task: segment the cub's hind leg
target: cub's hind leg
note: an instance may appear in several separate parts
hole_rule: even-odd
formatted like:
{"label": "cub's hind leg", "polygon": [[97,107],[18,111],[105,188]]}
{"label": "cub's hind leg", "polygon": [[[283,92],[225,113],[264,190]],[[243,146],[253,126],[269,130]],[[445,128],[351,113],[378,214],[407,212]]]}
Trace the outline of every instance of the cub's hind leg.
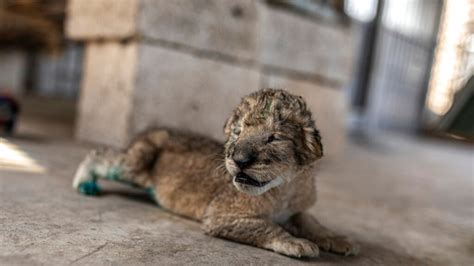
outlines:
{"label": "cub's hind leg", "polygon": [[73,183],[73,187],[81,193],[88,195],[98,195],[101,191],[100,187],[98,184],[99,179],[106,179],[125,183],[138,186],[137,182],[133,181],[137,178],[132,174],[137,171],[126,164],[126,152],[124,152],[107,148],[108,149],[100,149],[91,151],[81,163],[77,169]]}
{"label": "cub's hind leg", "polygon": [[143,188],[152,189],[153,181],[151,174],[154,164],[160,152],[162,146],[168,137],[167,131],[155,131],[143,135],[132,142],[128,149],[124,151],[109,149],[94,150],[88,154],[78,167],[73,183],[73,187],[81,193],[88,195],[96,195],[100,193],[100,188],[97,182],[100,179],[106,179],[116,181]]}

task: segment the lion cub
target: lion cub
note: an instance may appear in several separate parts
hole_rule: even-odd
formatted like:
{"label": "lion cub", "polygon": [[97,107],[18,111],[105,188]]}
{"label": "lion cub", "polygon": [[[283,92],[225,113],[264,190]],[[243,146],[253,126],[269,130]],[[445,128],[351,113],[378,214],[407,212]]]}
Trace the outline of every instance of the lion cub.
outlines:
{"label": "lion cub", "polygon": [[201,222],[205,232],[210,235],[252,245],[294,257],[318,257],[319,249],[346,255],[358,254],[359,247],[347,238],[331,232],[305,211],[313,205],[316,199],[315,182],[312,171],[315,162],[324,155],[320,137],[311,113],[302,97],[293,95],[283,90],[264,89],[245,96],[225,124],[224,131],[227,139],[224,145],[205,137],[173,130],[153,130],[138,136],[125,151],[94,151],[86,157],[77,170],[73,185],[79,192],[86,194],[97,194],[101,191],[96,180],[103,178],[127,183],[147,189],[162,208]]}

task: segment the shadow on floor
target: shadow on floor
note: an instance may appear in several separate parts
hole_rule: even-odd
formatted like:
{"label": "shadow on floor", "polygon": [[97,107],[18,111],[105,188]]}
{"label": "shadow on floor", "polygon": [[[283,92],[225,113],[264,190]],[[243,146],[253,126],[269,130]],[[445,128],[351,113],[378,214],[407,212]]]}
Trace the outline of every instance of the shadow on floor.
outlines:
{"label": "shadow on floor", "polygon": [[[350,256],[346,257],[326,252],[321,252],[320,257],[312,259],[294,259],[295,263],[320,264],[357,265],[429,265],[433,263],[426,260],[423,261],[419,259],[402,254],[400,254],[393,250],[388,249],[372,243],[359,241],[361,248],[361,253],[357,256]],[[158,211],[163,211],[146,192],[139,189],[130,188],[115,184],[110,184],[110,182],[104,182],[106,183],[102,192],[98,197],[119,197],[128,200],[144,204],[156,206]],[[176,215],[173,215],[178,220],[187,219]]]}

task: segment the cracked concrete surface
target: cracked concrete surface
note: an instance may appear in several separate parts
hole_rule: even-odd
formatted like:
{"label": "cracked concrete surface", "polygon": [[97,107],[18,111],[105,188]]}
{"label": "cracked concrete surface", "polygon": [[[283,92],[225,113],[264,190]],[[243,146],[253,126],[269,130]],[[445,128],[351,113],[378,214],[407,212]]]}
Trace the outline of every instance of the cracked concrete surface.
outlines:
{"label": "cracked concrete surface", "polygon": [[323,253],[318,260],[297,260],[252,247],[206,236],[200,231],[199,224],[160,210],[143,192],[115,184],[105,183],[106,193],[99,197],[85,197],[74,192],[71,187],[72,176],[76,166],[90,147],[67,140],[40,138],[20,138],[8,140],[10,147],[14,147],[44,168],[44,172],[36,171],[27,172],[27,166],[12,169],[4,164],[0,169],[0,264],[55,265],[71,264],[102,265],[106,264],[133,265],[156,264],[198,264],[239,265],[243,264],[286,265],[294,264],[417,265],[474,265],[474,196],[473,149],[464,145],[394,136],[383,136],[362,142],[349,142],[343,153],[323,159],[318,176],[318,204],[310,210],[327,226],[357,239],[362,245],[361,255],[354,257],[344,257]]}

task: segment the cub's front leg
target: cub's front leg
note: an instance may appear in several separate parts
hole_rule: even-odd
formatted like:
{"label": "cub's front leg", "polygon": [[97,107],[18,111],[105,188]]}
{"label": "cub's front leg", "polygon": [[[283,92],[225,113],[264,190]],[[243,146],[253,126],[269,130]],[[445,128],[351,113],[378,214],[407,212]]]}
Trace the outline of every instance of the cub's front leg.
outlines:
{"label": "cub's front leg", "polygon": [[322,225],[311,215],[304,213],[300,213],[291,217],[289,221],[283,226],[291,233],[296,236],[305,238],[317,244],[319,248],[325,251],[331,252],[344,255],[357,255],[360,249],[359,245],[348,238],[344,236],[336,234]]}
{"label": "cub's front leg", "polygon": [[292,257],[318,257],[319,253],[318,246],[314,243],[305,239],[295,237],[288,233],[280,226],[268,220],[257,218],[250,218],[230,216],[222,216],[218,217],[207,217],[203,222],[204,230],[210,235],[235,241],[274,251]]}

